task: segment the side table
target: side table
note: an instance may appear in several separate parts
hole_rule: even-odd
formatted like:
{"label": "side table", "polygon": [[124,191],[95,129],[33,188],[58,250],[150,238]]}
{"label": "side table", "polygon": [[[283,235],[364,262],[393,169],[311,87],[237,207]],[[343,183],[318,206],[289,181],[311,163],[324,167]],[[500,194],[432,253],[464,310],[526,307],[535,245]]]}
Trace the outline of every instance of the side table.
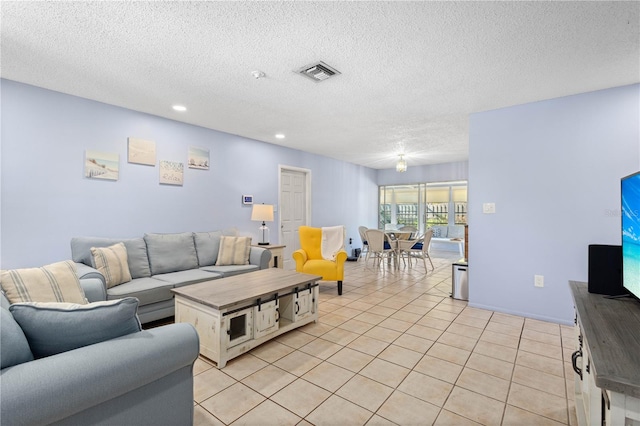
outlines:
{"label": "side table", "polygon": [[277,268],[284,269],[284,264],[283,260],[284,252],[285,245],[274,245],[270,244],[268,245],[253,245],[254,247],[258,247],[266,249],[270,251],[272,255],[269,265],[270,268]]}

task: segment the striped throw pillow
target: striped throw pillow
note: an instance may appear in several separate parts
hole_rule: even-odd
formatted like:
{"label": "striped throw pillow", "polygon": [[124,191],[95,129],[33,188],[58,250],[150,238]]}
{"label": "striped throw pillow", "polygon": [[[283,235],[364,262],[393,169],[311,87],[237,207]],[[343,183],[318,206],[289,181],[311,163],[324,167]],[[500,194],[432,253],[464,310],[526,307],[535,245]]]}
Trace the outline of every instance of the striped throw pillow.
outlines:
{"label": "striped throw pillow", "polygon": [[36,268],[30,268],[0,271],[0,284],[10,303],[31,302],[64,302],[82,304],[88,304],[76,273],[76,268],[74,262],[67,260]]}
{"label": "striped throw pillow", "polygon": [[107,288],[111,288],[118,285],[128,282],[132,280],[128,264],[127,251],[124,243],[120,242],[111,246],[102,248],[91,247],[91,251],[95,267],[105,278]]}
{"label": "striped throw pillow", "polygon": [[245,265],[249,264],[249,260],[251,237],[241,237],[221,236],[220,245],[216,265],[220,266],[225,265]]}

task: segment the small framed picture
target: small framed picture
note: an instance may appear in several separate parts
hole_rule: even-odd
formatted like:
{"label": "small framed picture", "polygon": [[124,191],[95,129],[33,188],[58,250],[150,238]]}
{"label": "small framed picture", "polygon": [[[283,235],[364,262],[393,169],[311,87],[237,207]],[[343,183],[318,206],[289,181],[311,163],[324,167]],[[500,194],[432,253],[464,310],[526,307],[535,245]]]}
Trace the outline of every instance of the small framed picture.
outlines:
{"label": "small framed picture", "polygon": [[128,163],[147,165],[155,167],[156,161],[156,147],[155,142],[132,137],[128,137]]}
{"label": "small framed picture", "polygon": [[109,153],[87,150],[85,152],[85,178],[95,179],[110,180],[117,181],[119,176],[119,155],[115,153]]}
{"label": "small framed picture", "polygon": [[159,183],[161,184],[183,186],[184,165],[183,163],[175,162],[171,161],[161,160],[159,163],[160,166],[159,171]]}
{"label": "small framed picture", "polygon": [[253,203],[253,196],[251,195],[242,195],[242,200],[243,204],[248,205],[254,204]]}
{"label": "small framed picture", "polygon": [[209,170],[209,158],[210,154],[208,149],[202,148],[193,147],[189,147],[188,154],[188,160],[189,158],[188,167],[195,169]]}

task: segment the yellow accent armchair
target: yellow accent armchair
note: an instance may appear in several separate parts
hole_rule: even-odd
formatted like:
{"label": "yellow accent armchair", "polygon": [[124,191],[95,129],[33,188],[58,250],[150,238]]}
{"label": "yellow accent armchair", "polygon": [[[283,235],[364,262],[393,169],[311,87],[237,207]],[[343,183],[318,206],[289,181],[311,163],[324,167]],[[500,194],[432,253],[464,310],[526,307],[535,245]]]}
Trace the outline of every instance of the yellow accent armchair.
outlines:
{"label": "yellow accent armchair", "polygon": [[301,249],[294,251],[292,256],[296,263],[296,271],[299,272],[322,276],[322,280],[329,281],[337,281],[338,287],[338,295],[342,295],[342,283],[344,276],[344,264],[347,258],[347,254],[345,250],[340,250],[335,257],[335,261],[327,260],[323,258],[321,250],[322,238],[322,228],[317,228],[305,226],[300,226],[299,231],[300,245]]}

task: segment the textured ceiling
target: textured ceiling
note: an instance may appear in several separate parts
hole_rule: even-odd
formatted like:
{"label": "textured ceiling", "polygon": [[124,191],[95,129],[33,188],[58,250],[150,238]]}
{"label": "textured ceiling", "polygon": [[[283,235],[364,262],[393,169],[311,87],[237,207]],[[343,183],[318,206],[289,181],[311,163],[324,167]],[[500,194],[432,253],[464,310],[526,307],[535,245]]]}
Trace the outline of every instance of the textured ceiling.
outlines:
{"label": "textured ceiling", "polygon": [[[468,119],[469,113],[640,82],[640,2],[299,2],[23,2],[1,1],[1,77],[123,107],[375,168],[392,168],[403,149],[409,166],[465,160],[468,155]],[[292,72],[319,59],[343,73],[320,84]],[[187,113],[177,113],[170,108],[175,103],[187,105]],[[267,75],[257,80],[251,73],[258,69]],[[273,136],[280,131],[287,136],[281,141]]]}

